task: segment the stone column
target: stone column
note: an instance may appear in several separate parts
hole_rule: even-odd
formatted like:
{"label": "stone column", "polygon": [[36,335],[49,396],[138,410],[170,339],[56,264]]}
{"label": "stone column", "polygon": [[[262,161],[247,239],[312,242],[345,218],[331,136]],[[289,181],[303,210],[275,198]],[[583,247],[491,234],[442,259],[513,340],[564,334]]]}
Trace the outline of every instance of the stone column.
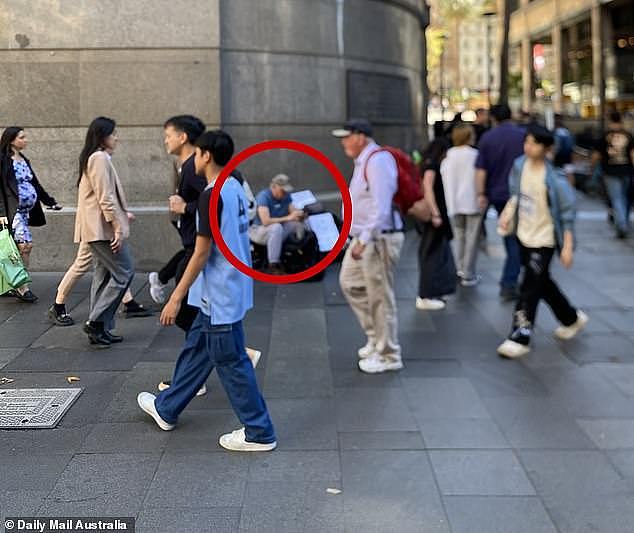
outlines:
{"label": "stone column", "polygon": [[532,54],[530,37],[526,35],[522,38],[521,45],[521,58],[522,80],[522,109],[529,111],[532,106]]}
{"label": "stone column", "polygon": [[553,81],[555,86],[554,94],[552,95],[553,109],[555,113],[562,113],[562,88],[563,84],[562,61],[562,28],[560,23],[558,23],[553,27],[551,36],[552,40],[552,48],[554,64],[554,77]]}
{"label": "stone column", "polygon": [[605,114],[605,86],[603,49],[602,42],[602,7],[599,1],[595,0],[591,12],[591,30],[593,81],[593,104],[595,117],[602,121]]}

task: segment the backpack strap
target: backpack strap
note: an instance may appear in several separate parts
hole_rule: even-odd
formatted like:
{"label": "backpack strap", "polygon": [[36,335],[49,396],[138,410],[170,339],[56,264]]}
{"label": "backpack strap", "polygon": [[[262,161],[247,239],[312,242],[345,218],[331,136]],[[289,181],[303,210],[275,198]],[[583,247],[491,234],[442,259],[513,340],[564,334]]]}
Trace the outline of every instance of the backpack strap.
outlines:
{"label": "backpack strap", "polygon": [[364,177],[366,184],[366,190],[369,190],[369,181],[367,175],[367,169],[369,162],[370,158],[374,155],[380,152],[388,152],[390,151],[386,148],[380,147],[379,148],[371,152],[368,156],[365,163],[364,170]]}

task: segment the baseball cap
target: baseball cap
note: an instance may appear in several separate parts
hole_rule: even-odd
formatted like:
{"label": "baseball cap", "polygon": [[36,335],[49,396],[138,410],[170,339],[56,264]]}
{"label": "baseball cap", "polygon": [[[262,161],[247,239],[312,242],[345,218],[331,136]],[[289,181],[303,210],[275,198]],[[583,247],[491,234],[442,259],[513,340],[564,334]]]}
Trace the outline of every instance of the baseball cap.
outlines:
{"label": "baseball cap", "polygon": [[294,189],[290,182],[290,178],[284,174],[279,174],[274,176],[271,182],[273,184],[281,187],[285,192],[289,193],[293,191]]}
{"label": "baseball cap", "polygon": [[340,138],[346,137],[354,133],[362,133],[369,137],[373,136],[372,135],[372,126],[367,120],[363,119],[351,119],[344,123],[343,128],[336,129],[331,132],[333,136]]}

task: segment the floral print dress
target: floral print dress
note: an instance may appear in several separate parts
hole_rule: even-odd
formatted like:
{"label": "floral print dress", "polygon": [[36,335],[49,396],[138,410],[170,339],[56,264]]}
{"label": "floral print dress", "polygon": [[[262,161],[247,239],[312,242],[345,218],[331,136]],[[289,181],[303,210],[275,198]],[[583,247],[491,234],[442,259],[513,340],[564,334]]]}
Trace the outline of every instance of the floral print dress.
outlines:
{"label": "floral print dress", "polygon": [[33,175],[29,165],[23,160],[13,160],[13,166],[18,189],[18,195],[19,199],[18,208],[12,223],[14,238],[17,243],[31,243],[33,239],[29,226],[29,212],[35,205],[38,199],[36,191],[32,183]]}

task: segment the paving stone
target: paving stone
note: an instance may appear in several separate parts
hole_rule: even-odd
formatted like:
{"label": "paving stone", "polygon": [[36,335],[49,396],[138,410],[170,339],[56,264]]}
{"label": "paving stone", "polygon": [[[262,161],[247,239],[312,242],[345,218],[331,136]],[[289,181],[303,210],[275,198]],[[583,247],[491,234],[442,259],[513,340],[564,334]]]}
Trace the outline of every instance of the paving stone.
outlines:
{"label": "paving stone", "polygon": [[591,319],[597,319],[608,325],[614,331],[624,333],[634,333],[634,309],[598,309],[593,311]]}
{"label": "paving stone", "polygon": [[6,517],[19,517],[36,516],[39,509],[48,494],[49,490],[29,490],[9,488],[0,489],[0,523],[3,524]]}
{"label": "paving stone", "polygon": [[143,507],[137,519],[135,529],[136,533],[153,533],[162,532],[197,533],[208,531],[215,533],[235,533],[239,531],[241,507],[239,505],[232,507],[224,507],[197,509],[189,509],[184,513],[182,509],[172,508],[157,508]]}
{"label": "paving stone", "polygon": [[605,498],[579,499],[568,504],[551,506],[546,500],[545,504],[553,521],[561,532],[590,533],[600,532],[619,533],[631,533],[634,520],[634,507],[632,495],[615,495]]}
{"label": "paving stone", "polygon": [[568,414],[565,409],[552,400],[539,398],[498,397],[485,400],[488,410],[507,439],[514,448],[592,449],[596,447],[577,424],[573,417]]}
{"label": "paving stone", "polygon": [[562,344],[564,352],[572,359],[579,364],[585,364],[595,362],[634,363],[634,343],[627,337],[619,333],[611,333],[609,334],[583,334],[573,339]]}
{"label": "paving stone", "polygon": [[371,432],[343,432],[339,433],[339,442],[341,450],[422,450],[426,448],[420,432],[412,431],[373,431]]}
{"label": "paving stone", "polygon": [[399,373],[399,375],[408,378],[455,378],[464,376],[463,368],[461,361],[454,359],[426,359],[422,360],[409,360],[406,364],[405,370]]}
{"label": "paving stone", "polygon": [[[343,451],[341,455],[343,476],[343,485],[345,520],[345,531],[370,531],[375,532],[392,531],[397,523],[399,531],[418,532],[450,533],[450,528],[434,480],[433,473],[425,452],[417,451]],[[386,512],[386,507],[378,502],[389,502],[389,512]]]}
{"label": "paving stone", "polygon": [[333,380],[332,374],[327,360],[317,361],[290,360],[286,358],[280,359],[277,355],[273,355],[267,366],[264,383],[263,392],[266,398],[283,398],[332,397],[334,393]]}
{"label": "paving stone", "polygon": [[488,418],[490,417],[473,386],[467,379],[461,378],[403,378],[404,386],[407,396],[407,402],[418,420],[447,418],[451,419]]}
{"label": "paving stone", "polygon": [[75,455],[62,474],[38,513],[44,516],[111,516],[136,516],[142,506],[143,499],[157,467],[160,456],[156,454],[88,454],[84,455]]}
{"label": "paving stone", "polygon": [[78,453],[84,441],[92,429],[92,425],[84,425],[86,426],[68,428],[60,427],[42,430],[17,430],[11,431],[7,430],[0,432],[0,459],[6,455],[27,454],[34,456],[57,454],[68,454]]}
{"label": "paving stone", "polygon": [[426,447],[432,449],[497,449],[510,448],[509,444],[496,425],[492,420],[484,419],[440,419],[436,420],[426,419],[419,422]]}
{"label": "paving stone", "polygon": [[182,508],[197,508],[230,507],[243,500],[248,474],[250,454],[186,453],[179,451],[163,454],[145,499],[144,506],[149,507]]}
{"label": "paving stone", "polygon": [[333,480],[307,481],[261,482],[249,481],[241,517],[240,530],[246,532],[254,531],[275,533],[282,532],[344,532],[344,512],[344,495],[331,495],[326,492],[327,488],[342,487],[339,479]]}
{"label": "paving stone", "polygon": [[629,397],[634,397],[634,365],[611,363],[606,364],[597,364],[592,366],[595,368],[604,376],[623,394]]}
{"label": "paving stone", "polygon": [[335,415],[335,404],[334,399],[318,398],[308,399],[267,399],[267,405],[275,428],[279,450],[332,450],[337,449],[337,423]]}
{"label": "paving stone", "polygon": [[619,473],[625,478],[634,480],[634,450],[614,450],[608,452],[608,456]]}
{"label": "paving stone", "polygon": [[313,482],[320,481],[335,481],[341,479],[341,471],[339,453],[334,451],[278,451],[274,453],[252,454],[252,458],[249,464],[249,480],[259,482],[269,482],[309,481]]}
{"label": "paving stone", "polygon": [[525,366],[516,364],[512,361],[508,361],[509,364],[500,364],[500,361],[492,360],[488,361],[464,361],[462,365],[464,377],[468,378],[478,392],[480,396],[542,396],[547,394],[547,389],[531,371]]}
{"label": "paving stone", "polygon": [[159,429],[154,423],[140,422],[133,423],[104,423],[96,424],[83,443],[81,453],[157,453],[164,450],[169,434]]}
{"label": "paving stone", "polygon": [[402,384],[401,376],[408,374],[409,362],[405,363],[405,370],[397,372],[388,372],[381,374],[376,374],[370,375],[363,372],[358,368],[358,358],[355,354],[349,356],[349,364],[345,367],[336,367],[331,369],[333,384],[336,389],[343,389],[368,388],[372,389],[381,388],[400,388]]}
{"label": "paving stone", "polygon": [[576,421],[586,433],[600,449],[607,449],[634,448],[634,419],[580,419]]}
{"label": "paving stone", "polygon": [[394,388],[375,389],[363,388],[345,390],[340,388],[336,392],[336,406],[337,427],[340,432],[361,431],[413,431],[418,430],[415,419],[407,406],[407,400],[402,390]]}
{"label": "paving stone", "polygon": [[558,533],[540,500],[535,497],[488,497],[466,496],[449,496],[444,498],[445,505],[453,533],[473,533],[478,532],[497,533]]}
{"label": "paving stone", "polygon": [[438,482],[442,494],[447,496],[454,495],[509,496],[526,496],[534,495],[535,491],[521,465],[512,451],[508,450],[480,450],[474,451],[445,450],[441,451],[429,451],[430,457]]}
{"label": "paving stone", "polygon": [[299,284],[283,285],[278,287],[275,303],[275,306],[279,309],[292,308],[290,309],[301,308],[319,308],[323,307],[324,303],[323,289],[319,283],[303,283]]}
{"label": "paving stone", "polygon": [[[42,491],[51,490],[71,459],[70,453],[61,454],[39,455],[36,460],[29,454],[3,454],[0,463],[0,479],[2,479],[2,490],[16,491],[20,490],[31,491]],[[7,431],[0,431],[0,437],[4,437]],[[21,432],[25,430],[16,430]]]}
{"label": "paving stone", "polygon": [[2,348],[0,351],[0,371],[4,367],[16,357],[21,353],[22,349],[18,348],[8,349]]}

